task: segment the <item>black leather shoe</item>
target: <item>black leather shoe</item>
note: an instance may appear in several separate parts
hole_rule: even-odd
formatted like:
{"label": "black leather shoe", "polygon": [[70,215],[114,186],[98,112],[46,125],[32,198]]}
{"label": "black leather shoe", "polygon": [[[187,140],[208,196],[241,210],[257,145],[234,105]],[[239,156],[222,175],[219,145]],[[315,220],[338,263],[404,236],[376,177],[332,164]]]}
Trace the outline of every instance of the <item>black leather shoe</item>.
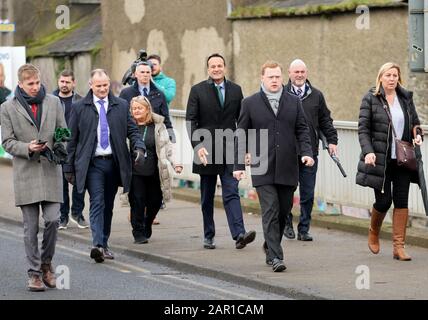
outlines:
{"label": "black leather shoe", "polygon": [[283,261],[277,258],[274,258],[272,262],[272,268],[274,272],[281,272],[287,269]]}
{"label": "black leather shoe", "polygon": [[142,236],[138,237],[137,236],[134,240],[134,243],[137,244],[144,244],[148,243],[148,239],[146,237]]}
{"label": "black leather shoe", "polygon": [[286,225],[284,231],[284,236],[289,239],[295,239],[296,236],[292,226]]}
{"label": "black leather shoe", "polygon": [[90,253],[90,257],[96,261],[94,262],[100,263],[104,262],[104,258],[103,249],[99,247],[93,247]]}
{"label": "black leather shoe", "polygon": [[254,241],[256,236],[256,231],[252,230],[252,231],[247,232],[244,234],[240,234],[237,239],[236,242],[236,249],[242,249],[248,244]]}
{"label": "black leather shoe", "polygon": [[207,249],[215,249],[216,247],[214,242],[214,238],[210,239],[205,238],[204,241],[204,248]]}
{"label": "black leather shoe", "polygon": [[307,232],[303,233],[298,233],[298,235],[297,239],[301,241],[313,241],[313,239],[311,235]]}
{"label": "black leather shoe", "polygon": [[268,256],[268,247],[266,242],[264,242],[262,247],[263,251],[264,252],[266,256],[266,260],[265,261],[267,265],[272,266],[273,262]]}

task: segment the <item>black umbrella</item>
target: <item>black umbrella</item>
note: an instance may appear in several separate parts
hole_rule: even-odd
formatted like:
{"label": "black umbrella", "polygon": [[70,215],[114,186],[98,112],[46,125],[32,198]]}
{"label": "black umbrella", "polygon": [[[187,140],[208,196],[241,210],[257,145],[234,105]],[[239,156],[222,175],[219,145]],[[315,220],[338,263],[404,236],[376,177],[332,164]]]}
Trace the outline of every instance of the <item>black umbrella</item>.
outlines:
{"label": "black umbrella", "polygon": [[420,146],[416,145],[415,146],[415,153],[417,161],[417,167],[419,182],[419,188],[420,188],[424,206],[425,212],[428,217],[428,195],[426,183],[423,166],[422,154],[420,148]]}

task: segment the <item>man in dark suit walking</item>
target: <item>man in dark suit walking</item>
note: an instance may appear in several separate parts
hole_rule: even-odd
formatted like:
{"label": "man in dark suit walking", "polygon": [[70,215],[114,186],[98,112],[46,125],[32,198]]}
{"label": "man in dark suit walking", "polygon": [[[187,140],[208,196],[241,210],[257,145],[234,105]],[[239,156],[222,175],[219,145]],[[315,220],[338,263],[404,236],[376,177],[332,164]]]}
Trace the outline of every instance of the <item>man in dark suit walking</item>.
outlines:
{"label": "man in dark suit walking", "polygon": [[227,217],[229,228],[237,249],[241,249],[254,240],[256,235],[255,231],[245,231],[238,189],[238,181],[232,177],[233,166],[234,131],[236,130],[236,123],[239,115],[241,101],[243,97],[241,87],[225,78],[225,59],[219,54],[213,54],[207,58],[207,66],[209,79],[194,85],[191,89],[187,105],[186,118],[190,138],[194,151],[193,173],[200,174],[201,196],[204,230],[204,249],[215,249],[215,228],[213,216],[214,210],[214,198],[218,174],[221,181],[223,202]]}
{"label": "man in dark suit walking", "polygon": [[131,156],[127,148],[126,137],[130,140],[132,150],[138,154],[140,159],[144,159],[145,145],[137,126],[131,117],[128,104],[125,100],[115,97],[110,91],[110,80],[106,72],[101,69],[91,71],[90,88],[88,95],[73,106],[69,126],[73,136],[68,144],[68,151],[69,155],[68,164],[64,166],[64,172],[67,180],[71,183],[77,185],[78,192],[83,192],[86,185],[90,198],[90,211],[89,215],[93,241],[93,247],[89,256],[97,262],[102,262],[106,259],[114,259],[114,254],[108,249],[108,240],[110,235],[114,201],[119,185],[123,186],[125,192],[129,191],[132,173],[131,166]]}
{"label": "man in dark suit walking", "polygon": [[[299,97],[310,129],[310,133],[313,156],[315,163],[313,167],[308,167],[301,163],[299,166],[299,184],[300,206],[300,214],[297,239],[301,241],[313,241],[312,235],[309,233],[312,209],[314,201],[314,195],[318,163],[318,153],[319,139],[321,132],[325,136],[328,143],[329,153],[337,155],[337,145],[338,141],[337,132],[333,125],[333,121],[330,115],[330,111],[327,106],[322,92],[312,86],[308,79],[308,70],[304,62],[300,59],[296,59],[290,64],[289,71],[289,81],[285,88],[290,93]],[[293,216],[290,210],[287,216],[284,236],[290,239],[294,239],[295,235],[293,227]]]}
{"label": "man in dark suit walking", "polygon": [[[238,181],[245,176],[245,153],[250,152],[251,160],[252,182],[258,193],[262,214],[262,220],[265,242],[263,246],[266,256],[266,263],[272,266],[274,272],[280,272],[286,270],[281,242],[286,222],[286,214],[291,210],[293,203],[293,195],[298,183],[299,161],[310,167],[314,164],[308,126],[301,103],[299,98],[289,93],[284,89],[281,65],[273,61],[268,61],[262,67],[261,79],[262,83],[260,91],[243,100],[241,113],[239,117],[235,153],[235,166],[233,174]],[[249,130],[255,131],[255,139],[252,140]],[[301,158],[299,160],[297,150],[299,146]],[[250,150],[255,146],[255,150]]]}
{"label": "man in dark suit walking", "polygon": [[175,136],[170,118],[168,105],[165,94],[161,91],[160,91],[152,80],[152,67],[150,62],[146,61],[141,61],[136,67],[134,75],[136,80],[133,85],[125,88],[121,90],[119,97],[130,103],[133,98],[141,95],[147,97],[152,107],[153,112],[163,116],[164,118],[164,123],[167,129],[171,142],[175,143]]}

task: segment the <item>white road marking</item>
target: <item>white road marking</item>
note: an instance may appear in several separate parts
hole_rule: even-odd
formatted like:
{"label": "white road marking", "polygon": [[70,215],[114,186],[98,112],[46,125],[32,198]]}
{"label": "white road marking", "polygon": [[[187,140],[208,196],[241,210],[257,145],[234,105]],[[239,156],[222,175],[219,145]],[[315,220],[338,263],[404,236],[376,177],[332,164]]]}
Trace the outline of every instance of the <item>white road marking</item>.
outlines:
{"label": "white road marking", "polygon": [[[187,286],[174,283],[160,279],[161,277],[188,284],[211,291],[216,291],[224,295],[215,294],[212,292],[210,294],[220,299],[228,299],[223,295],[233,296],[242,299],[256,300],[259,298],[248,295],[229,291],[188,279],[172,275],[154,275],[148,270],[135,265],[118,261],[110,261],[106,265],[106,263],[101,264],[101,266],[117,271],[117,272],[129,274],[133,272],[146,274],[143,276],[139,275],[138,277],[169,285],[175,286],[175,287],[191,291],[205,292],[196,288],[193,289]],[[71,248],[58,244],[55,246],[65,251],[60,253],[71,258],[76,258],[82,261],[88,261],[88,252]],[[23,235],[6,229],[0,228],[0,237],[19,242],[23,239]],[[82,256],[77,258],[76,255]]]}

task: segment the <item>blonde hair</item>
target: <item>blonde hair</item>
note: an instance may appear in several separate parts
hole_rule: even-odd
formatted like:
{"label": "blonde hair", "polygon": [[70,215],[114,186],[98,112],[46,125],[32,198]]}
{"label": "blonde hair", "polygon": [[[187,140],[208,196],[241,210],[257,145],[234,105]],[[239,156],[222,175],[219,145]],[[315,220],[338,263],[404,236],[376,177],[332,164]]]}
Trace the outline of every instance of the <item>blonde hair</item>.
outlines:
{"label": "blonde hair", "polygon": [[148,124],[153,123],[152,108],[150,101],[144,96],[140,95],[133,98],[132,99],[130,102],[130,112],[132,117],[134,118],[132,110],[132,105],[135,103],[137,103],[147,108],[148,112],[146,120],[147,125]]}
{"label": "blonde hair", "polygon": [[32,77],[36,77],[40,78],[40,73],[39,69],[35,66],[31,64],[23,64],[18,70],[18,79],[21,83],[22,82]]}
{"label": "blonde hair", "polygon": [[376,88],[374,94],[375,95],[380,95],[381,86],[382,84],[381,79],[385,72],[386,72],[391,69],[395,68],[398,72],[398,86],[403,86],[402,84],[401,71],[400,66],[397,64],[392,62],[388,62],[381,66],[381,68],[379,70],[376,81]]}
{"label": "blonde hair", "polygon": [[279,67],[281,70],[282,73],[283,69],[283,68],[281,64],[277,62],[272,60],[267,60],[262,66],[261,71],[261,75],[264,75],[266,69],[269,68],[275,68]]}

